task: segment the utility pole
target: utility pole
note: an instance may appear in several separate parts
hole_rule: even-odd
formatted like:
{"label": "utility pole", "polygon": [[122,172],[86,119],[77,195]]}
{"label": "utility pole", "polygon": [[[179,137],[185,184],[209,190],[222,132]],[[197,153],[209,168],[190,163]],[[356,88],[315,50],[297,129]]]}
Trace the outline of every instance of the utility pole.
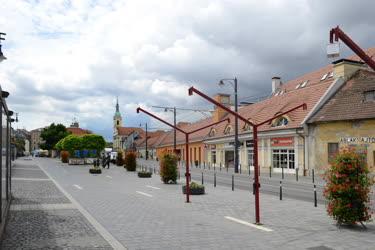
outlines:
{"label": "utility pole", "polygon": [[[238,140],[238,118],[239,117],[235,116],[235,146],[234,150],[235,156],[235,173],[238,173],[239,171],[239,154],[238,149],[239,145]],[[238,113],[238,106],[237,89],[237,78],[234,78],[234,83],[235,101],[235,112]]]}
{"label": "utility pole", "polygon": [[[174,128],[174,151],[176,154],[176,132],[177,132],[176,128]],[[174,117],[174,127],[176,127],[176,107],[173,107]]]}
{"label": "utility pole", "polygon": [[147,161],[148,159],[148,128],[147,123],[146,121],[145,128],[146,132],[145,147],[145,157]]}

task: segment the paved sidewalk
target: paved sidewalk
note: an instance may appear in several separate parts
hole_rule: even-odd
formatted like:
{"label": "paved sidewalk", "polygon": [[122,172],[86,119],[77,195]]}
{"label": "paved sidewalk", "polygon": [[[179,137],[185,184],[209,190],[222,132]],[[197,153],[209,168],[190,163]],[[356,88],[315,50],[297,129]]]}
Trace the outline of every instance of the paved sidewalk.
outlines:
{"label": "paved sidewalk", "polygon": [[71,199],[65,195],[61,189],[32,161],[19,159],[13,166],[12,175],[12,191],[13,197],[10,214],[3,241],[2,240],[0,249],[112,249],[116,246],[116,241],[102,231],[95,220],[88,219]]}
{"label": "paved sidewalk", "polygon": [[45,159],[41,158],[34,161],[42,167],[91,214],[115,237],[130,249],[311,249],[374,249],[375,241],[375,222],[367,223],[368,231],[364,230],[360,227],[338,229],[335,224],[327,215],[324,206],[320,205],[315,208],[312,202],[307,202],[286,198],[281,202],[276,196],[261,194],[261,219],[265,228],[254,228],[254,196],[247,191],[240,190],[233,192],[225,187],[214,187],[210,185],[206,185],[207,194],[202,196],[191,196],[191,203],[187,204],[181,190],[182,180],[176,185],[168,185],[162,184],[158,175],[148,179],[138,178],[135,173],[128,172],[122,167],[113,167],[103,170],[103,175],[88,175],[88,168],[83,166],[69,166],[54,159]]}

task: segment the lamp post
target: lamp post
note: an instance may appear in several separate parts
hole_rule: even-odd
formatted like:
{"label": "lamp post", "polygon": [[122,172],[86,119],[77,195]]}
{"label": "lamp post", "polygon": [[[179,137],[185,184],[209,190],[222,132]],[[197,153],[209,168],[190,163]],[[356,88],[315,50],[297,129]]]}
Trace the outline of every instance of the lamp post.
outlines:
{"label": "lamp post", "polygon": [[259,181],[259,171],[260,171],[258,163],[258,127],[270,122],[286,114],[301,108],[304,110],[308,109],[306,103],[301,104],[297,106],[266,120],[256,124],[250,121],[222,104],[206,95],[195,88],[191,87],[188,92],[190,96],[195,93],[210,102],[226,111],[231,114],[240,119],[247,124],[251,125],[253,129],[254,153],[254,183],[253,183],[255,190],[255,208],[256,224],[260,224],[260,209],[259,190],[260,186]]}
{"label": "lamp post", "polygon": [[1,48],[2,44],[1,46],[1,40],[5,40],[5,38],[1,37],[1,36],[5,36],[7,34],[5,33],[1,33],[0,31],[0,61],[1,63],[2,61],[7,59],[4,55]]}
{"label": "lamp post", "polygon": [[[239,172],[239,158],[238,145],[239,147],[238,138],[238,118],[236,115],[235,120],[235,132],[234,151],[235,158],[234,161],[234,172],[237,173]],[[235,79],[224,79],[220,80],[219,85],[220,86],[224,86],[225,84],[225,82],[229,82],[232,86],[234,88],[235,106],[235,111],[237,114],[238,110],[238,106],[237,87],[237,78],[233,78]]]}

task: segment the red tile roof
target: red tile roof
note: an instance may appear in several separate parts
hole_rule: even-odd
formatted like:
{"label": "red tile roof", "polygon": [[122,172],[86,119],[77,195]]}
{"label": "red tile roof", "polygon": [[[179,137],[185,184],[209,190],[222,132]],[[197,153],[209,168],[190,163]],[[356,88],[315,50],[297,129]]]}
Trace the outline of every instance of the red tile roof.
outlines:
{"label": "red tile roof", "polygon": [[[239,113],[246,118],[250,118],[253,122],[258,123],[271,118],[280,113],[295,107],[303,103],[307,103],[307,110],[298,109],[286,115],[290,120],[287,125],[282,127],[272,127],[272,124],[265,124],[260,127],[258,131],[270,131],[275,130],[297,128],[302,127],[302,123],[306,116],[314,107],[333,82],[335,78],[327,76],[326,80],[321,80],[323,75],[333,72],[333,65],[327,65],[327,66],[306,74],[282,84],[275,93],[280,93],[282,89],[284,94],[278,95],[274,95],[267,99],[257,103],[239,108]],[[182,130],[191,131],[209,124],[213,122],[212,117],[182,126]],[[211,129],[211,127],[190,135],[190,141],[202,141],[209,138],[208,135]],[[173,145],[173,131],[170,131],[159,138],[159,141],[155,144],[159,146]],[[227,124],[223,123],[214,127],[217,133],[212,139],[227,136],[233,136],[233,133],[229,135],[224,135],[224,130]],[[185,135],[177,131],[177,144],[185,143]],[[239,120],[239,133],[246,133],[243,129],[245,123]],[[375,47],[367,50],[367,54],[371,56],[375,55]],[[234,117],[231,115],[227,115],[223,118],[230,117],[232,126],[234,126]],[[308,81],[305,87],[301,88],[295,88],[305,81]],[[360,60],[355,55],[348,58],[352,60]]]}
{"label": "red tile roof", "polygon": [[71,127],[67,128],[67,131],[71,132],[71,134],[76,135],[80,135],[91,134],[93,133],[89,130],[84,129],[75,127]]}
{"label": "red tile roof", "polygon": [[134,132],[139,132],[137,133],[141,134],[145,133],[143,129],[138,127],[118,127],[117,130],[118,131],[118,135],[123,136],[127,136]]}
{"label": "red tile roof", "polygon": [[359,70],[335,93],[332,97],[308,122],[324,122],[331,121],[354,120],[375,118],[375,101],[364,101],[364,91],[375,91],[375,72],[371,72],[366,70]]}

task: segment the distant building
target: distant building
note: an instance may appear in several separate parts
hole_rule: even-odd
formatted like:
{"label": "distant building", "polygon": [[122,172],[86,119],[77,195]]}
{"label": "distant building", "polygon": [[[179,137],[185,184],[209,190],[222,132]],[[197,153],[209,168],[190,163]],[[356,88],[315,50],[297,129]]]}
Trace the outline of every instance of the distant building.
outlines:
{"label": "distant building", "polygon": [[93,133],[89,130],[85,129],[79,127],[79,123],[77,121],[73,121],[71,125],[67,129],[71,134],[81,136],[79,135],[91,134]]}
{"label": "distant building", "polygon": [[40,144],[42,144],[44,142],[41,137],[41,133],[44,128],[38,128],[30,131],[31,139],[31,151],[32,151],[40,149]]}

